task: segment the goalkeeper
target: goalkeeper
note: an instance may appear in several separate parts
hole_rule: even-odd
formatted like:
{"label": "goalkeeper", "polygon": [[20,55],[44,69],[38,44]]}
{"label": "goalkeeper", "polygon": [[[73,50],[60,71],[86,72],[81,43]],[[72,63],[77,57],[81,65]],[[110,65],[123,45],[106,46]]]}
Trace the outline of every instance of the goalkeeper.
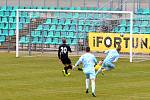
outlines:
{"label": "goalkeeper", "polygon": [[121,46],[119,44],[117,48],[117,49],[105,51],[106,56],[102,64],[102,67],[98,69],[97,73],[96,71],[96,77],[100,72],[101,74],[104,70],[108,71],[115,68],[115,65],[112,63],[115,62],[118,60],[120,51],[121,50]]}

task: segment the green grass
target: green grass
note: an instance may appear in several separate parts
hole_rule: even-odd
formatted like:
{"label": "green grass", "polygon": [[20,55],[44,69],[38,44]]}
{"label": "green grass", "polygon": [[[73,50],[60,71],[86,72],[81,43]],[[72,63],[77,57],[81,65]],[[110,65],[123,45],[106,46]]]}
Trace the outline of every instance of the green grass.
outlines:
{"label": "green grass", "polygon": [[[29,57],[15,58],[15,54],[9,53],[11,54],[5,53],[0,53],[0,100],[92,100],[146,100],[150,100],[150,61],[148,61],[137,63],[131,63],[126,59],[120,59],[116,64],[116,69],[111,71],[112,72],[106,72],[104,77],[103,78],[100,74],[96,80],[96,91],[97,97],[95,98],[91,96],[91,91],[87,96],[85,93],[85,77],[83,73],[79,71],[75,70],[76,71],[71,72],[71,76],[67,77],[64,77],[61,72],[63,67],[58,60],[57,57]],[[71,57],[73,63],[75,63],[78,58],[79,57]]]}

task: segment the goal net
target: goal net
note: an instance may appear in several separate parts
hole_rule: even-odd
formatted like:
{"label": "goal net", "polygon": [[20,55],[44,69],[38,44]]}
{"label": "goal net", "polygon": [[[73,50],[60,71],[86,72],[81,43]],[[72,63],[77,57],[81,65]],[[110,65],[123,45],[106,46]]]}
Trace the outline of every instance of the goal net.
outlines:
{"label": "goal net", "polygon": [[[122,57],[126,57],[130,59],[130,62],[132,62],[134,56],[136,59],[136,55],[143,58],[143,51],[144,49],[146,54],[148,53],[145,48],[146,43],[146,39],[136,39],[140,36],[137,34],[133,34],[133,13],[129,11],[107,11],[75,10],[59,10],[37,9],[19,9],[18,8],[17,13],[16,38],[16,57],[23,56],[27,56],[48,55],[57,54],[58,46],[63,43],[61,42],[62,38],[66,38],[67,42],[75,52],[75,54],[77,54],[83,51],[86,46],[90,46],[92,51],[97,53],[102,52],[105,50],[112,49],[116,48],[119,45],[123,46],[122,47],[121,53]],[[139,45],[143,46],[143,49],[139,49],[141,48],[136,46]]]}

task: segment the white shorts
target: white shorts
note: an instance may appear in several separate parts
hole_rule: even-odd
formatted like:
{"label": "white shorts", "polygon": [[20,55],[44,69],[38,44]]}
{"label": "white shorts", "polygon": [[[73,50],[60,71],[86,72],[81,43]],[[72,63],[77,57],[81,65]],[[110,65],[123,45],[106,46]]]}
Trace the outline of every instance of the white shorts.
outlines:
{"label": "white shorts", "polygon": [[96,75],[94,71],[93,73],[85,73],[86,77],[86,78],[95,79]]}

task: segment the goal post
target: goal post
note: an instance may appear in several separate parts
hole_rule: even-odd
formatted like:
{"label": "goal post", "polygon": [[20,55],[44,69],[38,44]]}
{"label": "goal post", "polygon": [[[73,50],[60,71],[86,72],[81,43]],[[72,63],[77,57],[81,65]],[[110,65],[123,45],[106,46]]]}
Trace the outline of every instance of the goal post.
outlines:
{"label": "goal post", "polygon": [[[133,12],[131,11],[108,11],[80,10],[59,10],[39,9],[17,9],[16,14],[16,57],[18,57],[21,55],[20,52],[21,50],[19,49],[22,49],[22,51],[26,51],[29,52],[25,55],[29,55],[30,49],[35,47],[36,52],[37,51],[42,50],[39,52],[43,52],[45,50],[49,50],[47,49],[51,47],[45,48],[47,44],[46,40],[49,38],[51,40],[51,38],[53,38],[51,44],[53,45],[57,45],[61,44],[60,39],[63,38],[63,36],[61,36],[65,29],[63,29],[67,26],[70,28],[66,29],[66,30],[70,31],[68,32],[65,31],[66,36],[71,33],[75,35],[71,35],[74,37],[66,37],[64,36],[64,38],[66,38],[71,41],[70,44],[74,46],[79,46],[78,42],[83,40],[84,42],[84,46],[86,45],[85,41],[88,31],[93,32],[97,32],[99,26],[92,23],[100,24],[98,25],[105,23],[110,24],[110,22],[116,22],[112,20],[117,20],[119,17],[121,21],[123,17],[124,19],[126,15],[128,20],[129,20],[129,24],[130,24],[128,28],[129,28],[130,40],[130,48],[128,52],[130,57],[130,62],[134,61],[132,59],[133,55],[132,46],[133,22]],[[53,31],[54,37],[58,37],[56,35],[58,32],[59,34],[58,40],[56,43],[52,43],[56,40],[52,37],[48,38],[50,37],[44,36],[45,32],[47,34],[52,33],[48,30]],[[78,35],[78,33],[84,33],[85,33],[85,38],[83,34],[83,39],[82,36],[78,36],[77,40],[79,41],[77,42],[73,45],[73,41],[77,39],[74,36]],[[61,29],[57,32],[54,30],[60,29],[57,27],[59,27],[58,23],[60,22],[61,19],[66,21],[64,22],[62,26],[60,24]],[[37,43],[34,43],[34,39],[36,39],[35,33],[37,35],[39,31],[41,36],[38,36],[38,40],[37,41],[35,40]],[[57,18],[60,21],[58,22],[54,23],[52,22],[53,18]],[[111,29],[110,33],[113,33],[111,32],[115,29],[114,25],[113,28],[111,25]],[[88,27],[86,31],[86,25],[83,25],[86,23],[88,23],[88,20],[90,24],[87,24]],[[38,24],[36,24],[35,23],[37,23],[37,19],[41,19]],[[66,17],[62,17],[63,15],[64,12],[67,16]],[[26,21],[23,20],[25,19],[26,20],[28,19],[29,20],[27,24]],[[51,19],[51,20],[50,24],[47,19]],[[50,27],[48,28],[50,29],[46,30],[46,26]],[[77,21],[75,24],[73,24],[74,20]],[[86,16],[82,17],[84,16],[79,17],[82,14]],[[81,23],[80,22],[81,19],[83,22],[84,24]],[[34,29],[33,26],[31,29],[31,25],[32,27],[34,23]],[[50,25],[46,25],[47,22]],[[84,32],[82,32],[82,29],[84,29]],[[69,17],[69,15],[70,13],[71,17]],[[112,16],[117,16],[113,18]],[[23,40],[20,42],[21,38]],[[96,15],[98,15],[97,17],[96,19]],[[107,18],[107,15],[108,16],[110,17]],[[20,25],[22,26],[20,29]],[[53,27],[54,25],[54,29],[52,29]],[[25,15],[24,16],[24,17],[21,16]],[[27,30],[27,33],[26,31],[24,30]],[[23,38],[21,37],[22,35],[23,37]],[[106,22],[108,21],[109,23]],[[40,28],[41,25],[41,30]],[[80,28],[81,25],[81,30]],[[26,43],[21,43],[24,42]],[[25,44],[25,49],[24,47]],[[68,20],[68,24],[67,22]],[[25,21],[25,25],[24,23]],[[75,26],[75,30],[74,28]],[[41,43],[40,41],[41,39]]]}

